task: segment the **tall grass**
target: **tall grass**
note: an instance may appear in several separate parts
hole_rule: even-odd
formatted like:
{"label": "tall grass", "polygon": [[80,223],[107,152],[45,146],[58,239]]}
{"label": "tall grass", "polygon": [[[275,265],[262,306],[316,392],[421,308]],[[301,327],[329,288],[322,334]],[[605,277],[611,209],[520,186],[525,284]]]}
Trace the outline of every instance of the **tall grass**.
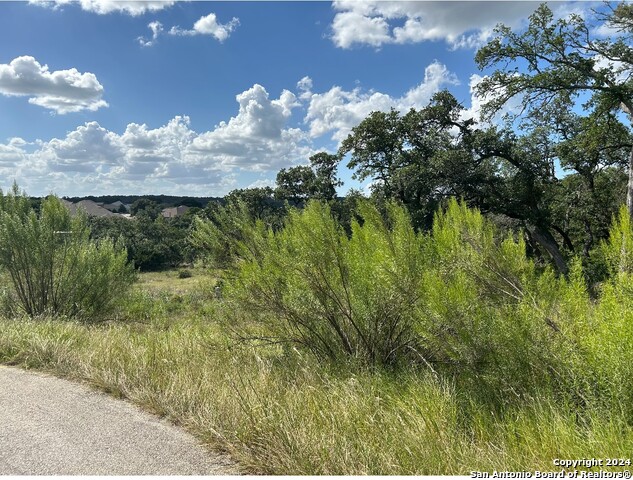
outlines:
{"label": "tall grass", "polygon": [[186,320],[168,326],[160,322],[141,326],[120,324],[91,326],[70,322],[24,320],[0,322],[0,362],[48,371],[89,383],[112,394],[129,399],[156,414],[163,415],[191,430],[208,447],[229,452],[245,472],[275,474],[466,474],[473,470],[553,469],[552,459],[629,455],[633,445],[633,428],[620,416],[607,417],[597,409],[588,411],[585,419],[579,423],[574,406],[557,404],[545,398],[528,402],[500,414],[489,411],[483,403],[468,398],[451,382],[416,372],[393,374],[320,367],[310,356],[282,354],[274,348],[236,347],[214,323]]}

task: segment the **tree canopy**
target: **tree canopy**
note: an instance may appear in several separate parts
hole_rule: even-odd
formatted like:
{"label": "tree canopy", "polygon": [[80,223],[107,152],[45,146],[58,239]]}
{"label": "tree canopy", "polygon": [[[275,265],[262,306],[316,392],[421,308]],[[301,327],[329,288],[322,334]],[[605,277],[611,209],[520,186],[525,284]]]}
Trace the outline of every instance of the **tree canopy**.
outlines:
{"label": "tree canopy", "polygon": [[[629,138],[633,125],[633,16],[631,6],[623,3],[605,13],[595,13],[595,18],[586,20],[575,13],[568,17],[556,19],[548,6],[544,3],[531,15],[528,29],[519,33],[502,24],[495,29],[495,38],[477,52],[475,59],[480,69],[497,68],[494,72],[482,80],[477,86],[478,93],[489,100],[484,104],[484,114],[489,116],[497,112],[515,97],[520,97],[525,111],[532,115],[571,109],[574,103],[584,94],[589,95],[582,107],[592,110],[592,128],[609,123],[614,124],[612,112],[624,112],[628,117],[629,141],[627,205],[633,215],[633,145]],[[596,37],[596,20],[618,30],[619,34],[615,39]]]}

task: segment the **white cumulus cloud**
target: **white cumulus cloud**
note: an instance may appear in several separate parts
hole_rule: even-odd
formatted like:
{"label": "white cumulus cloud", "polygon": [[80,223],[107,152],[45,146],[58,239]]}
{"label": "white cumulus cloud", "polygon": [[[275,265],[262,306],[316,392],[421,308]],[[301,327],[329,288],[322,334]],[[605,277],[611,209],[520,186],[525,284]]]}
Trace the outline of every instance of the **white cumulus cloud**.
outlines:
{"label": "white cumulus cloud", "polygon": [[[329,132],[333,132],[332,139],[341,141],[347,137],[353,127],[357,125],[373,111],[389,111],[392,107],[404,113],[412,108],[421,108],[427,105],[433,94],[450,85],[460,84],[457,77],[442,64],[436,61],[426,67],[423,81],[400,97],[395,97],[384,93],[372,91],[365,92],[358,88],[347,91],[336,85],[325,93],[313,93],[305,90],[301,97],[309,100],[305,122],[309,125],[310,135],[314,137],[319,137]],[[303,78],[300,83],[304,85],[312,85],[309,79]]]}
{"label": "white cumulus cloud", "polygon": [[377,46],[391,42],[390,29],[389,25],[385,18],[378,16],[371,16],[358,12],[356,8],[340,12],[335,17],[333,21],[332,28],[334,33],[333,38],[336,45],[343,48],[348,48],[356,43]]}
{"label": "white cumulus cloud", "polygon": [[104,89],[94,74],[89,72],[81,73],[75,68],[50,72],[47,65],[42,65],[34,58],[30,56],[22,56],[14,59],[8,64],[0,64],[0,94],[11,96],[28,96],[30,103],[49,109],[61,114],[86,110],[95,111],[100,108],[109,106],[102,98]]}
{"label": "white cumulus cloud", "polygon": [[454,48],[475,48],[488,40],[496,24],[501,22],[515,27],[537,8],[538,4],[533,2],[505,1],[486,2],[464,1],[396,1],[388,2],[377,0],[335,0],[332,5],[337,12],[332,23],[332,39],[336,46],[343,48],[349,48],[355,45],[366,45],[377,47],[387,44],[401,44],[443,40]]}
{"label": "white cumulus cloud", "polygon": [[102,127],[95,121],[89,122],[73,131],[68,133],[64,139],[51,139],[40,151],[49,154],[51,161],[49,165],[54,170],[87,171],[108,165],[115,165],[123,158],[124,154],[119,137],[115,134]]}
{"label": "white cumulus cloud", "polygon": [[211,14],[202,17],[194,23],[193,28],[188,30],[184,30],[177,26],[171,28],[169,32],[172,35],[188,36],[199,35],[208,35],[212,36],[221,42],[227,39],[234,30],[239,24],[239,19],[234,17],[227,24],[222,24],[218,22],[217,17],[214,13],[209,13]]}
{"label": "white cumulus cloud", "polygon": [[152,35],[150,39],[145,39],[147,38],[141,36],[137,38],[137,40],[141,46],[146,47],[150,47],[156,44],[157,40],[159,36],[163,31],[163,26],[161,22],[157,21],[153,21],[148,24],[148,28],[152,31]]}
{"label": "white cumulus cloud", "polygon": [[227,122],[220,123],[214,130],[204,133],[193,141],[190,151],[196,155],[211,156],[221,162],[225,167],[241,166],[256,170],[268,170],[307,158],[312,152],[307,144],[308,136],[298,128],[285,128],[293,108],[298,105],[295,95],[285,89],[277,100],[270,100],[268,92],[261,85],[255,84],[252,88],[236,96],[239,107],[238,114]]}
{"label": "white cumulus cloud", "polygon": [[173,0],[152,0],[148,1],[124,0],[30,0],[29,3],[47,7],[58,8],[67,5],[75,4],[80,6],[83,10],[99,14],[107,14],[116,12],[120,12],[135,16],[141,15],[147,12],[155,12],[172,6],[177,1]]}
{"label": "white cumulus cloud", "polygon": [[294,94],[286,89],[276,98],[271,98],[265,88],[257,84],[236,96],[239,108],[235,116],[206,131],[198,132],[192,129],[188,116],[176,116],[164,125],[154,128],[145,124],[129,123],[122,133],[111,131],[94,121],[81,125],[61,138],[29,142],[18,137],[0,144],[0,175],[10,182],[14,179],[31,194],[39,195],[51,192],[76,195],[143,192],[182,193],[205,195],[223,195],[236,186],[238,172],[274,173],[282,167],[303,162],[314,153],[307,133],[287,126],[293,110],[299,105]]}

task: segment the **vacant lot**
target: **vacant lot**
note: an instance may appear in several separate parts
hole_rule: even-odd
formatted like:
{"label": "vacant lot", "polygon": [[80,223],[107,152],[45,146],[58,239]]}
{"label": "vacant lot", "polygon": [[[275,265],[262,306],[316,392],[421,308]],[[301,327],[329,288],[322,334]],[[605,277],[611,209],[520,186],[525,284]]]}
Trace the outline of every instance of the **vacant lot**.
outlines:
{"label": "vacant lot", "polygon": [[191,278],[178,279],[178,272],[144,274],[115,320],[95,325],[49,320],[0,320],[0,361],[87,382],[113,395],[123,397],[186,428],[211,449],[230,453],[240,464],[243,471],[272,474],[465,474],[473,470],[554,469],[553,458],[627,457],[633,449],[633,431],[622,419],[588,415],[580,422],[572,409],[538,398],[498,416],[475,401],[463,397],[455,385],[421,372],[372,372],[351,366],[335,368],[319,365],[310,357],[274,345],[256,347],[238,342],[230,335],[230,326],[222,323],[224,304],[213,295],[214,276],[195,269]]}

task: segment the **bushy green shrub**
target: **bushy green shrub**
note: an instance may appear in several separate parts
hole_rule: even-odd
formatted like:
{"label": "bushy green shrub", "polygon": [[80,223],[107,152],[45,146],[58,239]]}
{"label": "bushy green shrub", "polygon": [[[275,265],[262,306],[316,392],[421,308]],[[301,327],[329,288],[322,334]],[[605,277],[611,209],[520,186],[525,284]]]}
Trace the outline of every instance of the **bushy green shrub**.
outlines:
{"label": "bushy green shrub", "polygon": [[[510,398],[527,398],[539,389],[563,390],[576,358],[576,349],[566,330],[571,328],[563,311],[578,302],[588,302],[582,277],[575,274],[571,281],[557,277],[551,269],[539,270],[526,254],[524,241],[508,236],[504,237],[477,211],[451,200],[446,210],[437,213],[427,243],[430,259],[428,268],[420,274],[424,277],[416,331],[438,371],[447,374],[471,386],[469,390],[504,403]],[[570,291],[581,296],[573,299]]]}
{"label": "bushy green shrub", "polygon": [[227,268],[232,266],[237,259],[251,258],[260,256],[260,249],[262,241],[267,235],[267,228],[263,221],[252,217],[245,203],[237,201],[226,206],[214,206],[210,215],[211,220],[205,220],[196,216],[193,223],[194,227],[190,237],[190,242],[203,258],[216,268]]}
{"label": "bushy green shrub", "polygon": [[627,421],[633,422],[633,234],[630,217],[627,210],[623,205],[618,217],[614,219],[608,240],[602,242],[594,254],[610,274],[600,285],[597,302],[586,309],[586,324],[578,336],[582,350],[585,354],[585,364],[583,370],[590,388],[591,398],[601,406],[617,410],[616,415],[624,414]]}
{"label": "bushy green shrub", "polygon": [[193,275],[191,271],[192,270],[184,269],[180,269],[178,273],[178,278],[182,279],[191,278]]}
{"label": "bushy green shrub", "polygon": [[[300,345],[311,350],[320,357],[334,359],[355,359],[372,364],[394,364],[414,354],[416,347],[412,331],[420,276],[416,275],[424,260],[419,238],[414,232],[404,209],[392,205],[389,210],[390,229],[376,209],[367,203],[359,209],[364,223],[353,222],[350,238],[332,217],[326,204],[311,201],[304,210],[291,212],[284,229],[274,233],[254,223],[247,238],[235,242],[231,249],[240,255],[236,276],[227,287],[227,301],[235,303],[234,313],[247,317],[246,327],[251,327],[253,318],[261,330],[240,332],[246,336]],[[217,231],[217,226],[207,225],[207,235]]]}
{"label": "bushy green shrub", "polygon": [[[366,365],[421,366],[439,377],[452,379],[470,395],[484,396],[487,404],[505,405],[517,400],[528,401],[547,391],[569,405],[587,405],[602,395],[621,395],[624,391],[613,382],[627,385],[627,375],[633,376],[633,353],[633,335],[627,325],[633,306],[626,296],[633,288],[633,276],[621,273],[603,287],[603,300],[594,301],[589,297],[580,260],[572,260],[568,277],[558,276],[550,267],[538,267],[528,258],[522,236],[503,235],[478,212],[452,199],[445,210],[437,213],[430,233],[415,232],[404,207],[387,203],[386,214],[367,202],[361,202],[348,233],[336,222],[326,204],[310,201],[304,210],[291,211],[284,228],[275,232],[245,218],[232,218],[233,225],[245,226],[229,237],[216,225],[207,225],[198,235],[223,235],[223,253],[232,252],[232,273],[227,276],[223,305],[228,323],[241,337],[309,349],[318,357],[340,362],[352,359]],[[604,258],[620,253],[623,239],[610,243]],[[622,236],[622,226],[616,223],[613,235]],[[614,369],[615,376],[607,374],[607,368]]]}
{"label": "bushy green shrub", "polygon": [[134,270],[127,262],[126,252],[109,239],[91,243],[85,217],[81,215],[72,216],[58,198],[51,196],[43,201],[39,215],[32,210],[28,198],[14,186],[13,191],[5,195],[0,192],[0,266],[8,272],[12,287],[7,299],[11,310],[16,314],[22,313],[32,317],[47,315],[96,319],[108,313],[117,298],[125,294],[134,278]]}
{"label": "bushy green shrub", "polygon": [[613,220],[609,237],[606,241],[602,241],[598,249],[594,253],[604,264],[610,278],[616,277],[619,273],[628,274],[633,273],[633,236],[631,233],[631,220],[626,206],[621,206],[618,217]]}

